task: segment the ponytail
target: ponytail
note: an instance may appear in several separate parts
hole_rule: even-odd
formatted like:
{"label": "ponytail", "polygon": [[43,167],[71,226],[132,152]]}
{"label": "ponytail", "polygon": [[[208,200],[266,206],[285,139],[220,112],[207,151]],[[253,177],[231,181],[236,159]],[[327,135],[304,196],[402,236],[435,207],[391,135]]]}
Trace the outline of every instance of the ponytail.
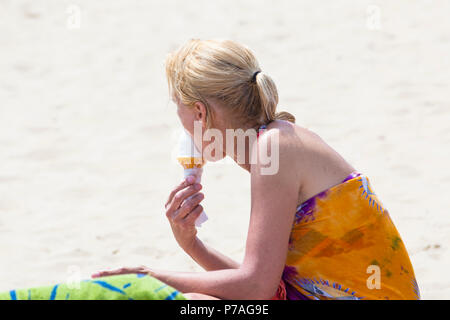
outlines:
{"label": "ponytail", "polygon": [[270,122],[274,120],[283,120],[295,123],[295,117],[291,114],[287,112],[276,112],[277,107],[279,99],[277,89],[275,84],[271,77],[260,71],[255,72],[253,80],[257,88],[262,113],[262,117],[261,121],[265,124]]}
{"label": "ponytail", "polygon": [[283,120],[291,122],[291,123],[295,123],[296,119],[295,116],[288,112],[282,111],[283,112],[276,113],[275,116],[275,120]]}

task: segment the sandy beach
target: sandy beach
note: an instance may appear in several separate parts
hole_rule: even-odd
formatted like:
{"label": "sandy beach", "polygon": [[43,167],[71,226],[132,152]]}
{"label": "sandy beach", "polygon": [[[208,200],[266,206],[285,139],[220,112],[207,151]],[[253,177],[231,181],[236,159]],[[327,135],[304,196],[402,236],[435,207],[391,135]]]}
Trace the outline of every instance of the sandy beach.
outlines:
{"label": "sandy beach", "polygon": [[[280,96],[280,109],[294,113],[298,124],[316,132],[358,169],[369,177],[376,192],[389,211],[408,249],[423,299],[450,299],[450,224],[447,193],[450,188],[450,1],[443,1],[276,1],[176,1],[0,0],[0,290],[51,284],[75,278],[88,278],[95,271],[109,267],[148,265],[155,268],[182,271],[202,270],[177,246],[165,216],[164,205],[170,191],[182,178],[182,169],[173,157],[180,125],[168,93],[163,64],[166,54],[191,38],[227,38],[242,42],[253,49],[264,71],[276,81]],[[233,164],[209,164],[203,170],[204,206],[210,220],[199,230],[199,238],[238,261],[243,258],[250,208],[250,183],[248,173]]]}

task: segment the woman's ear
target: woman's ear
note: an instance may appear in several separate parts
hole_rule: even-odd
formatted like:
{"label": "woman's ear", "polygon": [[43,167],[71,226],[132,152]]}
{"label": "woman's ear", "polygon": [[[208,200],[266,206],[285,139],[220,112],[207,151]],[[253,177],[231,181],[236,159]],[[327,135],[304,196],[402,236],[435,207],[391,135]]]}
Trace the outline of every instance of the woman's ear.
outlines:
{"label": "woman's ear", "polygon": [[202,126],[206,127],[207,111],[207,109],[204,103],[200,102],[196,102],[194,105],[195,119],[196,121],[200,121],[202,122]]}

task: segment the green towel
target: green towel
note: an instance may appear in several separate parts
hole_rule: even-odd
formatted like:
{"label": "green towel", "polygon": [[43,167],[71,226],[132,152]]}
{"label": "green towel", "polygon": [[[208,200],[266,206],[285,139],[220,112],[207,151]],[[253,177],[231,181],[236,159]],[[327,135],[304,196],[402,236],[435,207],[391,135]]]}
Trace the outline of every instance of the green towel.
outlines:
{"label": "green towel", "polygon": [[147,275],[139,274],[127,274],[122,275],[99,278],[82,281],[76,284],[56,284],[58,285],[26,289],[12,290],[8,292],[0,293],[0,300],[187,300],[182,294],[173,288],[154,278]]}

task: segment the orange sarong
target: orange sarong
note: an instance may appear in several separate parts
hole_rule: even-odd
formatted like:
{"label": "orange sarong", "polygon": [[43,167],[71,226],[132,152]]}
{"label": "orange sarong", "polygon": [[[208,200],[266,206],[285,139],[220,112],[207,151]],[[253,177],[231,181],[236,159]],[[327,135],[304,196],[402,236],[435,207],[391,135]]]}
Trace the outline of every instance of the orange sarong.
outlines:
{"label": "orange sarong", "polygon": [[374,193],[367,177],[355,172],[339,184],[330,188],[311,198],[298,207],[290,237],[288,255],[282,279],[286,293],[277,295],[291,299],[392,299],[420,299],[419,290],[408,254],[403,242],[386,209]]}

